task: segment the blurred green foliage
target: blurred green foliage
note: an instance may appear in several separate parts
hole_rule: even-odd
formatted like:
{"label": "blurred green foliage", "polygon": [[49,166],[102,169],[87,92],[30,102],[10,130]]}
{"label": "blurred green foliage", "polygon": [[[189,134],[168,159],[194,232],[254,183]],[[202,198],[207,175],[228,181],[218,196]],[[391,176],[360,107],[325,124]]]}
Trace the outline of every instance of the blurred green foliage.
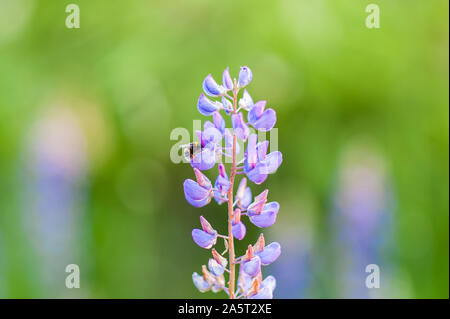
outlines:
{"label": "blurred green foliage", "polygon": [[[198,293],[192,285],[191,274],[207,261],[208,253],[193,244],[189,234],[201,214],[224,230],[225,208],[213,204],[200,210],[187,205],[182,190],[182,180],[193,177],[189,165],[174,165],[168,154],[174,142],[169,139],[170,131],[178,126],[192,130],[192,120],[201,118],[195,107],[203,79],[209,72],[218,79],[226,65],[236,77],[240,65],[252,67],[254,79],[249,89],[254,99],[265,99],[278,113],[279,147],[285,159],[279,171],[267,180],[271,199],[281,203],[279,219],[286,221],[299,215],[305,196],[312,207],[315,254],[322,255],[325,262],[312,281],[317,281],[308,292],[309,297],[339,297],[328,247],[331,239],[325,227],[331,212],[330,200],[341,151],[353,140],[370,141],[385,157],[396,203],[394,211],[396,256],[392,256],[407,284],[398,296],[426,298],[449,296],[449,230],[448,13],[448,2],[444,0],[420,1],[331,1],[222,1],[132,1],[80,0],[64,1],[0,0],[0,286],[0,297],[188,298],[207,298],[224,296]],[[81,211],[83,236],[76,237],[87,264],[81,263],[82,289],[61,293],[45,287],[39,275],[39,252],[33,247],[24,221],[27,217],[26,195],[29,158],[26,151],[34,122],[46,116],[49,105],[70,108],[80,121],[87,138],[88,165]],[[81,29],[66,29],[65,5],[77,3],[81,11]],[[380,6],[381,29],[365,28],[366,5],[373,2]],[[248,242],[257,237],[257,230],[249,226]]]}

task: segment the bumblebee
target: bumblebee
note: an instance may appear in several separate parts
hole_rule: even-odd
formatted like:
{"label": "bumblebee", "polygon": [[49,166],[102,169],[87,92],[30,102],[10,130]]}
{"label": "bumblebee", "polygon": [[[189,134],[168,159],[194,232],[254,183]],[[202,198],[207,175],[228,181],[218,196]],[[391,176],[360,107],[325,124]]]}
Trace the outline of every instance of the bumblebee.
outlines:
{"label": "bumblebee", "polygon": [[202,149],[200,143],[198,142],[191,142],[193,143],[185,144],[180,146],[183,150],[183,155],[187,161],[191,161],[194,157],[196,154],[200,153]]}

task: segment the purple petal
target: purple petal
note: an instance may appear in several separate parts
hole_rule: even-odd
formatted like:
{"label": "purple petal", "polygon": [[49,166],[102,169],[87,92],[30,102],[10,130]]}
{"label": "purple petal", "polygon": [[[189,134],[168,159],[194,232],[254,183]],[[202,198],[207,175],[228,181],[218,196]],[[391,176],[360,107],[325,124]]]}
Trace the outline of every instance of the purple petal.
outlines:
{"label": "purple petal", "polygon": [[248,125],[244,122],[243,118],[243,114],[241,112],[237,114],[232,114],[231,118],[234,131],[239,139],[244,140],[244,142],[247,138],[250,132]]}
{"label": "purple petal", "polygon": [[216,155],[212,149],[208,148],[203,148],[201,152],[197,154],[195,154],[191,161],[191,166],[200,170],[206,170],[210,169],[215,165],[216,159]]}
{"label": "purple petal", "polygon": [[257,139],[257,135],[255,134],[251,134],[248,139],[247,150],[247,157],[245,161],[244,170],[246,173],[255,167],[258,159],[256,147]]}
{"label": "purple petal", "polygon": [[215,260],[211,258],[210,260],[209,258],[208,267],[209,271],[215,276],[219,276],[223,274],[225,268]]}
{"label": "purple petal", "polygon": [[206,189],[210,189],[211,187],[211,183],[209,179],[202,173],[198,169],[194,168],[194,171],[196,178],[197,183],[201,186]]}
{"label": "purple petal", "polygon": [[202,187],[196,182],[190,179],[186,179],[183,184],[186,201],[187,200],[192,206],[197,207],[202,207],[209,203],[210,199],[210,189],[206,189]]}
{"label": "purple petal", "polygon": [[269,143],[268,141],[264,141],[259,143],[258,143],[256,147],[257,157],[259,161],[261,161],[265,159]]}
{"label": "purple petal", "polygon": [[264,249],[258,253],[255,254],[260,257],[262,265],[266,266],[270,264],[276,260],[279,256],[281,251],[280,244],[276,242],[274,242],[264,247]]}
{"label": "purple petal", "polygon": [[222,78],[223,85],[227,91],[233,89],[233,82],[229,72],[229,67],[228,67],[224,70]]}
{"label": "purple petal", "polygon": [[254,104],[253,108],[249,111],[247,116],[249,123],[253,123],[257,121],[262,115],[264,111],[264,109],[266,105],[266,101],[262,100],[264,101],[259,101]]}
{"label": "purple petal", "polygon": [[268,227],[274,224],[276,220],[277,215],[279,208],[279,204],[276,202],[270,202],[272,203],[267,203],[264,207],[262,211],[259,215],[255,215],[249,216],[250,221],[255,225],[258,227],[263,228]]}
{"label": "purple petal", "polygon": [[229,112],[233,110],[233,106],[231,101],[230,101],[226,98],[224,97],[226,96],[222,96],[222,106],[227,114],[229,114]]}
{"label": "purple petal", "polygon": [[242,263],[243,269],[244,272],[253,277],[257,275],[260,271],[261,263],[261,261],[258,256],[257,258],[256,256],[251,259],[252,260],[245,261]]}
{"label": "purple petal", "polygon": [[205,292],[209,290],[211,286],[210,285],[202,276],[195,272],[194,272],[192,276],[192,279],[194,284],[200,292]]}
{"label": "purple petal", "polygon": [[244,108],[242,109],[248,110],[252,108],[254,104],[252,99],[250,95],[245,88],[244,91],[242,98],[239,101],[239,107]]}
{"label": "purple petal", "polygon": [[204,231],[210,234],[214,234],[217,233],[212,227],[210,223],[202,216],[200,216],[200,222],[202,226],[203,231]]}
{"label": "purple petal", "polygon": [[276,151],[267,155],[264,161],[263,162],[265,165],[266,170],[265,173],[270,174],[275,172],[281,164],[282,162],[282,153],[278,151]]}
{"label": "purple petal", "polygon": [[217,233],[211,234],[199,229],[193,229],[192,232],[192,237],[195,243],[201,247],[207,249],[211,248],[216,242],[217,237]]}
{"label": "purple petal", "polygon": [[222,95],[224,93],[224,89],[222,86],[218,85],[216,81],[214,79],[210,73],[205,79],[203,82],[203,89],[206,94],[210,96],[215,97]]}
{"label": "purple petal", "polygon": [[268,175],[267,172],[267,168],[265,164],[260,162],[251,170],[247,172],[247,177],[253,182],[258,185],[262,183],[266,180]]}
{"label": "purple petal", "polygon": [[256,128],[257,130],[265,132],[269,131],[273,128],[275,124],[277,119],[275,111],[272,109],[267,109],[256,121],[250,122],[252,126]]}
{"label": "purple petal", "polygon": [[232,232],[233,236],[239,240],[241,240],[245,237],[246,233],[246,228],[244,224],[241,222],[236,223],[238,224],[233,224],[232,227]]}
{"label": "purple petal", "polygon": [[203,115],[207,116],[211,115],[216,111],[218,110],[216,103],[207,98],[204,94],[201,94],[198,100],[197,105],[199,112]]}
{"label": "purple petal", "polygon": [[210,143],[219,144],[221,144],[220,143],[222,139],[222,135],[221,133],[211,122],[207,121],[204,125],[204,130],[202,133],[202,142],[206,145]]}
{"label": "purple petal", "polygon": [[262,282],[261,286],[264,287],[268,287],[272,292],[276,287],[276,281],[275,277],[271,276],[266,277]]}
{"label": "purple petal", "polygon": [[252,71],[247,67],[245,66],[240,68],[239,78],[238,83],[239,87],[244,87],[250,83],[252,79]]}
{"label": "purple petal", "polygon": [[214,112],[213,115],[213,119],[214,125],[223,135],[225,128],[225,121],[221,114],[218,112]]}
{"label": "purple petal", "polygon": [[249,297],[249,299],[273,299],[273,294],[272,290],[268,287],[262,287],[257,293]]}

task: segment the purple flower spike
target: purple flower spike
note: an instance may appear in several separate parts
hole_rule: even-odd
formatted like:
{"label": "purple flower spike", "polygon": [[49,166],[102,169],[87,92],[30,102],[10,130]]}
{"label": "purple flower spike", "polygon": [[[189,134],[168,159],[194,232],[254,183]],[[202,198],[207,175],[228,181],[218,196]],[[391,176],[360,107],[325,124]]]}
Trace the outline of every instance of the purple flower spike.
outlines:
{"label": "purple flower spike", "polygon": [[230,183],[227,175],[224,166],[221,162],[218,167],[219,169],[219,174],[216,180],[214,187],[217,190],[214,190],[214,197],[218,204],[221,204],[227,201],[227,193],[230,187]]}
{"label": "purple flower spike", "polygon": [[219,110],[219,106],[216,101],[215,103],[209,99],[202,93],[199,98],[197,104],[198,109],[201,114],[207,116],[211,115],[215,112]]}
{"label": "purple flower spike", "polygon": [[[219,205],[227,202],[228,234],[219,234],[203,216],[200,217],[201,229],[192,229],[192,237],[195,243],[204,249],[211,249],[212,257],[209,258],[207,266],[203,265],[201,274],[193,273],[192,278],[195,286],[202,292],[209,291],[215,292],[223,291],[231,298],[264,299],[272,298],[276,283],[274,276],[269,276],[263,280],[261,267],[269,265],[279,257],[281,250],[280,244],[274,241],[267,246],[262,233],[254,245],[249,245],[244,255],[228,260],[231,256],[237,255],[235,240],[243,240],[246,236],[246,226],[240,218],[245,215],[256,227],[267,227],[272,225],[276,220],[280,205],[276,202],[267,202],[268,193],[267,189],[253,199],[251,190],[248,186],[247,179],[256,184],[261,184],[267,179],[268,175],[275,172],[282,162],[282,153],[275,151],[268,154],[269,141],[258,141],[257,134],[251,134],[250,125],[255,129],[263,132],[270,131],[276,124],[277,116],[273,108],[266,109],[266,101],[259,101],[255,103],[245,87],[252,82],[252,71],[245,66],[240,68],[238,79],[232,78],[228,66],[224,71],[219,85],[210,73],[201,84],[205,93],[200,95],[196,106],[202,115],[213,117],[205,122],[202,129],[195,132],[199,141],[183,146],[183,155],[188,158],[196,176],[195,180],[187,179],[183,184],[186,200],[195,207],[202,207],[208,204],[213,197]],[[214,185],[201,171],[212,169],[218,161],[218,172]],[[225,250],[221,255],[213,248],[219,237],[223,239]],[[223,114],[230,116],[232,129],[227,129]],[[239,266],[237,287],[234,269]],[[245,174],[241,179],[235,194],[237,180],[241,174]],[[229,162],[228,172],[233,178],[229,178],[225,164]],[[246,149],[241,153],[240,148],[247,143]],[[222,158],[227,157],[223,165]]]}
{"label": "purple flower spike", "polygon": [[252,109],[254,104],[252,99],[250,95],[246,89],[244,89],[244,92],[242,97],[239,101],[239,107],[243,108],[244,110],[248,110]]}
{"label": "purple flower spike", "polygon": [[194,207],[202,207],[206,205],[210,202],[212,194],[212,187],[211,183],[207,177],[201,173],[198,169],[194,168],[195,173],[197,181],[194,181],[190,179],[185,180],[184,184],[183,184],[185,196],[186,200]]}
{"label": "purple flower spike", "polygon": [[223,95],[224,92],[225,94],[225,89],[217,83],[214,79],[210,73],[205,79],[203,82],[203,89],[206,94],[212,97],[217,97]]}
{"label": "purple flower spike", "polygon": [[264,111],[265,106],[267,101],[259,101],[254,104],[253,108],[249,111],[248,116],[248,122],[256,129],[260,131],[266,132],[271,130],[274,126],[277,120],[275,111],[271,108]]}
{"label": "purple flower spike", "polygon": [[231,118],[233,129],[235,132],[238,138],[245,141],[247,138],[250,132],[248,125],[244,122],[242,113],[237,113],[239,114],[232,114]]}
{"label": "purple flower spike", "polygon": [[263,209],[260,214],[253,214],[249,213],[248,215],[251,222],[256,226],[262,228],[269,227],[275,223],[277,216],[277,215],[279,208],[279,204],[276,202],[271,202],[264,205]]}
{"label": "purple flower spike", "polygon": [[224,70],[222,78],[223,86],[227,91],[234,89],[233,88],[233,82],[229,72],[229,67],[228,67]]}
{"label": "purple flower spike", "polygon": [[245,66],[240,68],[239,78],[238,83],[239,87],[244,87],[248,85],[251,82],[252,78],[252,71],[247,67]]}
{"label": "purple flower spike", "polygon": [[203,230],[197,229],[193,229],[192,234],[193,239],[196,244],[203,248],[208,249],[215,245],[217,238],[217,231],[215,231],[209,223],[202,217],[204,216],[200,216],[201,225]]}

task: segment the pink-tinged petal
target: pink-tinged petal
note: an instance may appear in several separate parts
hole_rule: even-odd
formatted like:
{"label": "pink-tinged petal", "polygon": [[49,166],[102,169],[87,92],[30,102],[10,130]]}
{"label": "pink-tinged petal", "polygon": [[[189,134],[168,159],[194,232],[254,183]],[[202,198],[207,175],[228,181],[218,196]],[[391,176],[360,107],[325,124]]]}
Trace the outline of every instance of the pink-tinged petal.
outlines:
{"label": "pink-tinged petal", "polygon": [[238,286],[242,293],[246,295],[249,289],[251,288],[252,284],[252,277],[245,272],[243,270],[242,264],[239,269],[238,283],[237,281]]}
{"label": "pink-tinged petal", "polygon": [[212,227],[208,221],[202,216],[200,216],[200,222],[202,226],[203,231],[204,231],[210,234],[215,234],[217,233]]}
{"label": "pink-tinged petal", "polygon": [[203,293],[204,292],[208,291],[211,287],[210,283],[207,282],[202,276],[195,272],[194,272],[192,276],[192,279],[194,284],[199,291]]}
{"label": "pink-tinged petal", "polygon": [[233,89],[233,82],[229,72],[229,67],[228,67],[224,70],[222,78],[223,86],[227,91]]}
{"label": "pink-tinged petal", "polygon": [[208,233],[199,229],[193,229],[192,233],[192,237],[195,243],[199,246],[203,248],[208,249],[215,245],[217,238],[217,233],[211,234]]}
{"label": "pink-tinged petal", "polygon": [[231,118],[232,124],[233,129],[236,134],[238,138],[245,141],[247,138],[250,132],[248,125],[244,122],[243,118],[243,114],[241,112],[237,114],[232,114]]}
{"label": "pink-tinged petal", "polygon": [[194,155],[191,161],[191,166],[200,170],[206,170],[210,169],[215,166],[216,159],[216,155],[212,149],[206,147],[204,148],[203,148],[201,152]]}
{"label": "pink-tinged petal", "polygon": [[195,168],[194,167],[194,171],[196,178],[197,183],[201,186],[206,189],[210,189],[211,187],[211,183],[209,179],[199,170]]}
{"label": "pink-tinged petal", "polygon": [[224,273],[224,269],[226,269],[214,259],[210,258],[212,259],[209,259],[208,266],[209,271],[215,276],[220,276]]}
{"label": "pink-tinged petal", "polygon": [[270,174],[274,173],[278,168],[281,164],[283,159],[282,158],[282,153],[278,151],[276,151],[269,154],[268,154],[263,162],[265,165],[266,170],[265,173]]}
{"label": "pink-tinged petal", "polygon": [[276,220],[277,215],[279,208],[279,204],[276,202],[272,202],[265,205],[262,211],[259,215],[255,215],[249,216],[250,221],[255,225],[258,227],[263,228],[268,227],[274,224]]}
{"label": "pink-tinged petal", "polygon": [[206,94],[210,96],[215,97],[222,95],[225,91],[225,89],[217,83],[214,79],[210,73],[205,79],[203,82],[203,89]]}
{"label": "pink-tinged petal", "polygon": [[245,192],[244,196],[240,202],[241,209],[247,209],[250,204],[252,200],[252,195],[250,187],[247,187],[245,191]]}
{"label": "pink-tinged petal", "polygon": [[261,266],[261,262],[259,258],[259,257],[256,257],[256,256],[251,259],[242,263],[243,271],[249,275],[253,277],[257,275],[260,271]]}
{"label": "pink-tinged petal", "polygon": [[251,69],[245,66],[243,67],[241,67],[239,75],[238,83],[239,87],[244,87],[250,83],[252,79],[252,73]]}
{"label": "pink-tinged petal", "polygon": [[240,107],[246,110],[249,110],[254,107],[253,106],[254,104],[252,99],[250,95],[245,88],[244,91],[242,98],[239,101],[239,107]]}
{"label": "pink-tinged petal", "polygon": [[246,229],[245,225],[241,222],[239,222],[237,223],[232,225],[232,230],[233,236],[239,240],[241,240],[245,237],[246,233]]}
{"label": "pink-tinged petal", "polygon": [[248,208],[248,212],[249,216],[256,215],[260,214],[262,211],[265,205],[267,200],[268,191],[267,189],[263,191],[263,192],[256,196],[254,201]]}
{"label": "pink-tinged petal", "polygon": [[201,94],[198,100],[197,105],[199,112],[203,115],[207,116],[211,115],[216,111],[219,109],[218,105],[214,102],[209,99],[203,94]]}
{"label": "pink-tinged petal", "polygon": [[273,109],[268,109],[255,121],[250,122],[251,125],[255,128],[260,131],[265,132],[269,131],[274,127],[277,120],[276,113]]}
{"label": "pink-tinged petal", "polygon": [[262,265],[266,266],[270,264],[276,260],[279,256],[281,252],[280,244],[276,242],[274,242],[264,247],[264,249],[256,254],[256,255],[260,257]]}

